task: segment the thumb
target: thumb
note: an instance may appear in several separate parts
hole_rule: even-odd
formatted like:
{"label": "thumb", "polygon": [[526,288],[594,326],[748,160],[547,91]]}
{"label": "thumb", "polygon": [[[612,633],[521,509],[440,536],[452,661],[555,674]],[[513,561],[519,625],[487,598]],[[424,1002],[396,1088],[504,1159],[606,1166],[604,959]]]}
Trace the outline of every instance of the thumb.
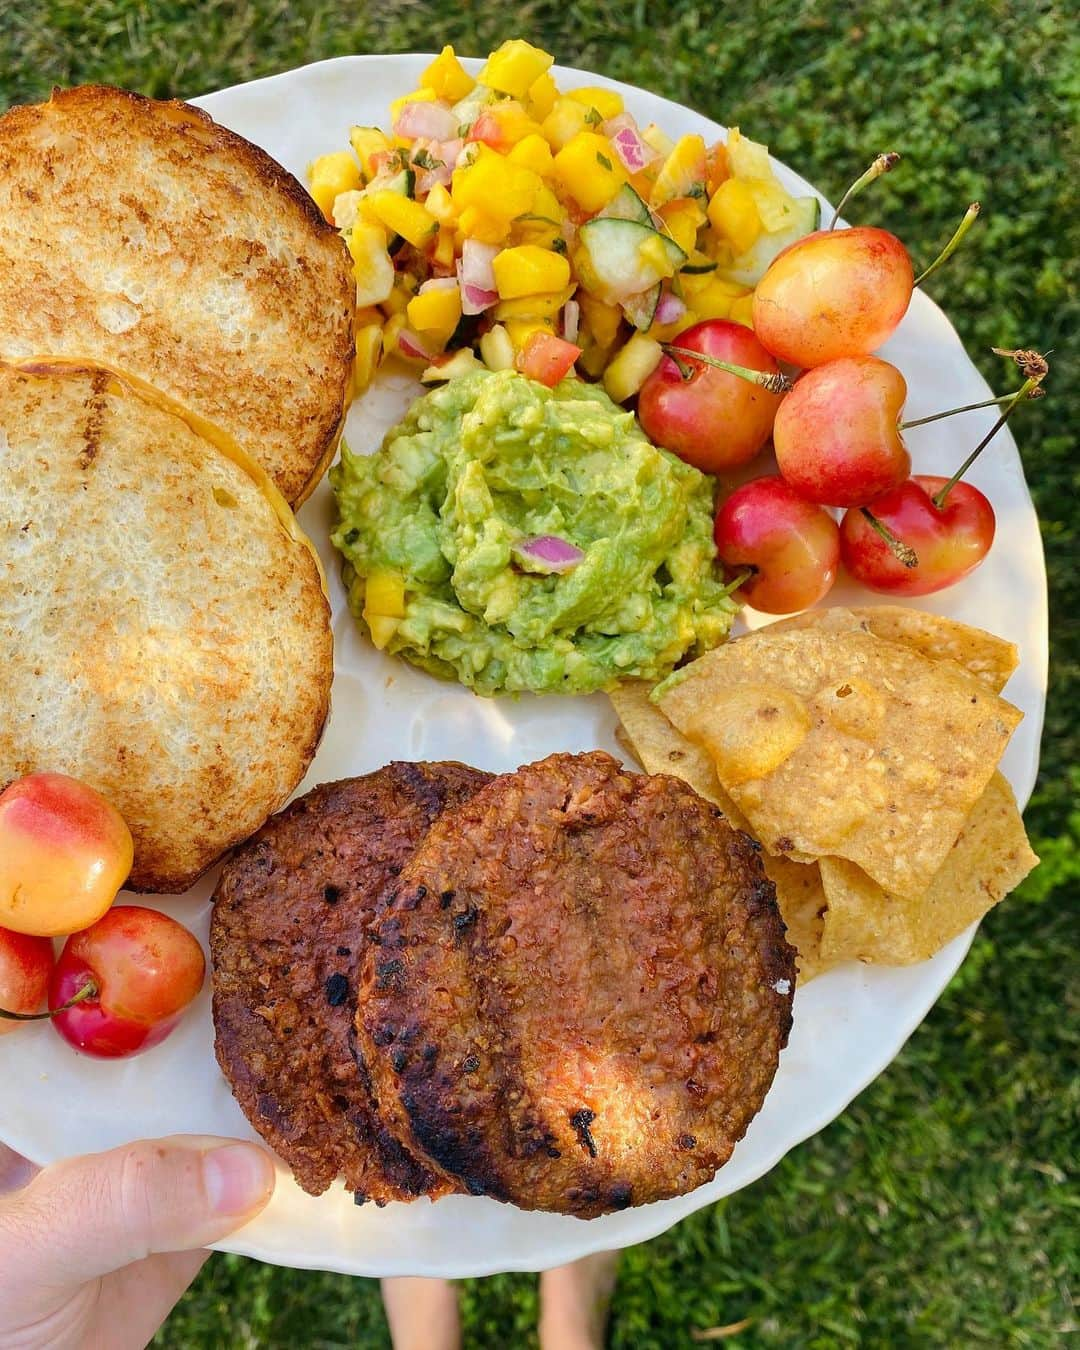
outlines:
{"label": "thumb", "polygon": [[275,1182],[274,1162],[266,1151],[253,1144],[200,1136],[179,1136],[135,1143],[104,1153],[77,1158],[47,1167],[0,1208],[0,1263],[5,1283],[21,1271],[37,1285],[76,1285],[120,1269],[151,1254],[200,1248],[225,1236],[258,1213],[270,1198]]}

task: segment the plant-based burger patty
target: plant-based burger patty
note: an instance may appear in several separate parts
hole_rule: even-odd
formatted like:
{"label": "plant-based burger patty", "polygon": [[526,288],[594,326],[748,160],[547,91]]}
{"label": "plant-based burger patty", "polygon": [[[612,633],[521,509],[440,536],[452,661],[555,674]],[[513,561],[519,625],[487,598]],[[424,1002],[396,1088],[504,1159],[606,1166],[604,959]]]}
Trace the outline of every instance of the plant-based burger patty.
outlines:
{"label": "plant-based burger patty", "polygon": [[227,863],[215,892],[211,936],[217,1057],[248,1120],[292,1169],[299,1184],[313,1195],[323,1192],[339,1174],[358,1197],[384,1202],[452,1189],[398,1143],[383,1127],[362,1073],[358,1071],[352,1044],[357,975],[367,929],[379,893],[393,880],[433,821],[448,807],[464,801],[489,779],[488,774],[457,764],[394,763],[366,776],[318,786],[272,819]]}
{"label": "plant-based burger patty", "polygon": [[679,779],[626,773],[608,754],[557,754],[497,779],[436,822],[385,896],[362,963],[357,1016],[358,1043],[384,1117],[401,1141],[469,1191],[533,1208],[590,1216],[690,1191],[713,1177],[764,1100],[790,1027],[795,968],[773,891],[750,842]]}

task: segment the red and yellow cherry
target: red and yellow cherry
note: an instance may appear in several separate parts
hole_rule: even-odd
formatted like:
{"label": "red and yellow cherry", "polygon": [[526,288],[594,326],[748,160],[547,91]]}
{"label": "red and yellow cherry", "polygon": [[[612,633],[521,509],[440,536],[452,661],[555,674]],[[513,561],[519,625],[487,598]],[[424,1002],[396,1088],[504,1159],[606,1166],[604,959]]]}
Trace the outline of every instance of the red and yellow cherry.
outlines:
{"label": "red and yellow cherry", "polygon": [[777,358],[801,367],[814,367],[839,358],[866,355],[880,347],[894,331],[907,311],[914,285],[914,272],[908,251],[896,236],[880,228],[863,226],[839,230],[818,230],[791,244],[778,255],[763,276],[754,293],[752,309],[753,328],[764,347]]}
{"label": "red and yellow cherry", "polygon": [[810,607],[826,596],[836,578],[841,553],[836,522],[823,508],[803,499],[780,477],[768,476],[755,479],[736,489],[721,505],[715,518],[714,535],[719,557],[730,570],[752,569],[752,574],[738,592],[750,606],[764,613],[786,614]]}
{"label": "red and yellow cherry", "polygon": [[799,494],[810,501],[838,507],[862,505],[906,480],[911,472],[911,460],[901,435],[899,420],[908,390],[901,372],[887,362],[871,356],[840,358],[805,372],[781,403],[773,429],[774,450],[781,475]]}
{"label": "red and yellow cherry", "polygon": [[101,794],[87,784],[62,774],[41,772],[14,781],[0,795],[0,925],[33,936],[61,936],[88,927],[108,909],[130,872],[133,856],[132,836],[120,814]]}
{"label": "red and yellow cherry", "polygon": [[[643,384],[638,397],[638,417],[649,439],[706,473],[722,473],[748,463],[760,452],[770,434],[782,395],[752,380],[757,373],[782,388],[783,380],[778,365],[747,326],[717,318],[694,325],[677,336],[665,355]],[[696,354],[745,370],[750,378],[693,358]]]}
{"label": "red and yellow cherry", "polygon": [[[9,1014],[16,1014],[20,1018],[34,1016],[44,1004],[54,961],[53,945],[50,939],[32,936],[0,928],[0,1009]],[[21,1026],[19,1020],[0,1017],[0,1036]]]}
{"label": "red and yellow cherry", "polygon": [[48,998],[56,1030],[80,1052],[100,1058],[116,1058],[138,1054],[162,1042],[176,1026],[186,1008],[199,993],[205,979],[205,960],[201,946],[188,929],[162,912],[138,906],[115,906],[90,928],[67,939],[50,980]]}
{"label": "red and yellow cherry", "polygon": [[[983,493],[966,481],[953,482],[940,506],[935,499],[950,481],[942,476],[917,475],[870,503],[871,520],[861,509],[848,509],[840,524],[840,552],[845,569],[867,588],[889,595],[910,597],[930,594],[955,584],[975,569],[990,551],[996,529],[993,507]],[[909,566],[897,556],[897,552],[913,551],[916,562]],[[876,525],[875,521],[901,546],[897,549]]]}

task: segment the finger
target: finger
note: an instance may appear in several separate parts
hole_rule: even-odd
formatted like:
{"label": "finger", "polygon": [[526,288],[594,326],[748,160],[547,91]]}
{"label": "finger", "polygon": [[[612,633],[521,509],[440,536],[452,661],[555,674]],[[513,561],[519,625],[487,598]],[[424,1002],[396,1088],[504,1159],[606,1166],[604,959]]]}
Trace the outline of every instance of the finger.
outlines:
{"label": "finger", "polygon": [[23,1188],[39,1171],[35,1164],[0,1142],[0,1195]]}
{"label": "finger", "polygon": [[59,1285],[82,1282],[118,1270],[151,1254],[201,1248],[235,1230],[265,1206],[274,1188],[274,1165],[266,1151],[251,1143],[183,1136],[155,1141],[145,1141],[47,1167],[0,1211],[0,1225],[17,1239],[6,1244],[13,1257],[3,1260],[2,1282],[24,1270],[38,1282]]}

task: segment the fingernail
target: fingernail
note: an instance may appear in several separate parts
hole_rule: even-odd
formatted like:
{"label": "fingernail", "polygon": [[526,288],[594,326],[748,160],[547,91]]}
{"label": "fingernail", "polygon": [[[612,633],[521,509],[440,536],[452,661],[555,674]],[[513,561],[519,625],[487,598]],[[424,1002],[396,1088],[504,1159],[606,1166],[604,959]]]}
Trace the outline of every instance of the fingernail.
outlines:
{"label": "fingernail", "polygon": [[274,1184],[274,1166],[266,1152],[254,1145],[233,1144],[205,1153],[202,1162],[205,1188],[214,1212],[223,1215],[242,1215],[266,1202]]}

